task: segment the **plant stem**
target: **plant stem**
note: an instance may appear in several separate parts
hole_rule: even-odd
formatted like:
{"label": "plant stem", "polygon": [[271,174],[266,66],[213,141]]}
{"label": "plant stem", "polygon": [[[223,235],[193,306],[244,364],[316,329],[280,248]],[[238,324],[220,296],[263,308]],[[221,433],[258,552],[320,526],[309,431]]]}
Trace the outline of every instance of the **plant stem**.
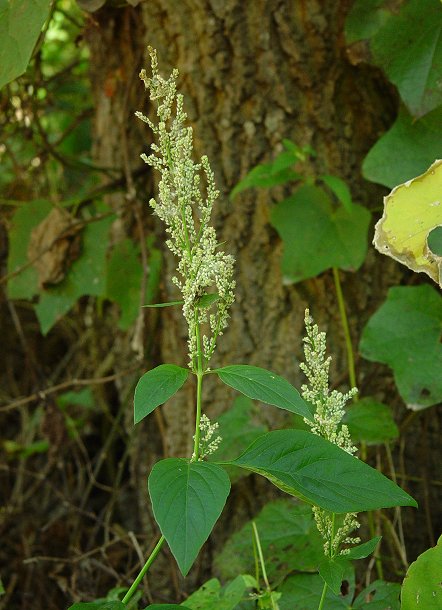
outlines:
{"label": "plant stem", "polygon": [[336,293],[338,302],[338,306],[345,339],[347,353],[348,369],[351,388],[357,387],[356,378],[353,349],[345,305],[340,278],[339,271],[336,267],[332,268]]}
{"label": "plant stem", "polygon": [[254,532],[254,536],[255,540],[262,571],[264,581],[267,589],[270,590],[270,585],[268,579],[261,546],[258,531],[256,525],[254,521],[252,521],[252,527]]}
{"label": "plant stem", "polygon": [[200,423],[202,408],[202,382],[204,374],[202,351],[198,311],[196,308],[195,313],[195,322],[197,349],[197,369],[196,373],[197,379],[197,387],[196,410],[195,423],[194,446],[192,461],[198,461],[199,457],[200,433]]}
{"label": "plant stem", "polygon": [[122,603],[124,604],[128,603],[134,594],[139,584],[153,562],[158,554],[165,540],[164,536],[161,537],[151,553],[143,567],[134,581],[124,597],[123,596]]}
{"label": "plant stem", "polygon": [[323,609],[326,595],[327,587],[328,587],[326,582],[324,582],[324,584],[321,597],[318,608],[318,610],[322,610]]}

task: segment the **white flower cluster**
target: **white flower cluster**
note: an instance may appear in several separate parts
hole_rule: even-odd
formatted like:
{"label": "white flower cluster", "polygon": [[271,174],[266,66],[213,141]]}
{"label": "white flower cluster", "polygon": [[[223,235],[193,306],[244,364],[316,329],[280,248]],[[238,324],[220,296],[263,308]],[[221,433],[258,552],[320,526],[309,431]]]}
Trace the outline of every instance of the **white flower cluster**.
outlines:
{"label": "white flower cluster", "polygon": [[201,460],[215,452],[218,448],[223,438],[217,434],[219,424],[217,423],[211,424],[209,418],[204,414],[202,413],[199,426],[201,434],[200,433],[199,446],[199,460]]}
{"label": "white flower cluster", "polygon": [[[340,423],[345,413],[344,408],[347,402],[357,394],[357,388],[352,388],[348,393],[344,394],[336,390],[330,391],[329,386],[329,370],[331,357],[326,357],[326,332],[320,332],[307,309],[305,315],[306,336],[303,340],[305,360],[300,366],[307,378],[309,383],[302,386],[302,397],[315,407],[314,421],[304,420],[311,428],[312,432],[328,440],[353,456],[357,449],[352,443],[347,426]],[[313,512],[318,529],[324,540],[324,551],[327,556],[335,556],[339,551],[340,544],[358,544],[361,538],[348,536],[351,532],[360,526],[355,513],[349,513],[345,514],[339,528],[335,531],[334,517],[328,512],[318,507],[314,507]],[[339,552],[344,556],[348,550],[344,549]]]}
{"label": "white flower cluster", "polygon": [[[179,260],[177,268],[178,274],[173,280],[183,294],[183,312],[189,328],[189,366],[195,371],[199,359],[205,358],[205,369],[215,349],[217,340],[227,325],[229,309],[234,300],[234,257],[220,251],[214,228],[209,225],[213,205],[219,194],[215,186],[214,176],[207,157],[203,156],[198,164],[192,160],[193,146],[192,128],[184,126],[187,116],[183,109],[183,96],[177,93],[178,70],[174,70],[167,80],[158,73],[156,50],[148,48],[151,59],[152,77],[148,78],[144,69],[140,74],[152,101],[158,100],[157,114],[158,126],[140,112],[135,115],[147,123],[157,137],[157,143],[152,144],[152,155],[140,155],[145,162],[158,170],[161,174],[158,200],[151,199],[150,204],[156,214],[165,224],[169,237],[166,244]],[[200,324],[206,324],[205,332],[200,335]],[[208,301],[199,300],[207,295],[215,295]],[[200,183],[204,175],[205,189]]]}

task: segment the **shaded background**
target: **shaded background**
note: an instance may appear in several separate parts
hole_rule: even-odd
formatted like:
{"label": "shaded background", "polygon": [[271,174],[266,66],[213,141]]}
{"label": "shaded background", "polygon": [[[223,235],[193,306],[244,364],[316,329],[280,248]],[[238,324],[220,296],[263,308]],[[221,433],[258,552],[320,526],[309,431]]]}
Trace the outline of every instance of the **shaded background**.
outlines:
{"label": "shaded background", "polygon": [[[135,110],[151,113],[138,73],[147,63],[146,44],[156,47],[162,74],[177,66],[189,121],[194,129],[196,155],[208,154],[222,195],[214,217],[219,237],[237,258],[237,297],[228,331],[220,343],[213,366],[242,362],[275,370],[299,387],[303,381],[299,368],[304,308],[309,306],[321,328],[327,330],[334,386],[348,387],[346,354],[331,270],[297,284],[284,284],[280,269],[282,243],[269,221],[271,205],[290,192],[290,187],[246,191],[232,201],[227,197],[234,186],[254,165],[272,159],[286,137],[317,152],[302,168],[307,175],[335,174],[348,182],[353,198],[373,212],[373,223],[380,216],[382,197],[388,190],[361,178],[361,162],[372,146],[394,121],[399,109],[398,93],[379,69],[369,65],[346,46],[343,24],[353,2],[204,0],[195,1],[99,2],[57,0],[26,75],[1,90],[2,223],[0,229],[2,276],[9,276],[8,292],[1,292],[1,493],[2,497],[0,566],[6,594],[0,601],[0,608],[60,610],[74,599],[102,596],[111,586],[128,586],[157,536],[146,491],[146,478],[153,464],[163,456],[188,455],[192,444],[194,388],[190,385],[135,429],[132,423],[132,392],[141,373],[163,362],[186,364],[186,331],[179,309],[145,310],[140,304],[176,298],[170,279],[175,263],[164,247],[163,228],[145,203],[154,195],[157,178],[139,158],[152,139],[145,125],[134,117]],[[410,413],[398,394],[388,367],[356,358],[360,394],[377,396],[392,407],[402,434],[392,449],[399,483],[419,500],[420,511],[402,510],[408,561],[436,542],[441,483],[438,479],[437,452],[440,423],[436,409]],[[228,535],[278,493],[265,481],[249,477],[236,483],[224,514],[185,583],[167,550],[156,564],[147,597],[179,600],[211,574],[211,560]],[[370,249],[360,270],[341,274],[354,348],[368,319],[381,304],[390,286],[426,283]],[[207,412],[214,418],[230,407],[234,396],[211,380],[206,387]],[[385,546],[387,577],[400,581],[405,571],[393,542]],[[292,423],[281,414],[265,408],[258,418],[270,428]],[[384,447],[370,448],[368,461],[391,473]],[[30,245],[19,240],[52,210],[57,210]],[[46,247],[49,256],[40,270],[28,263]],[[15,273],[6,263],[12,247],[19,264]],[[18,221],[14,216],[21,202],[32,201]],[[71,282],[69,295],[55,287]],[[58,248],[48,246],[59,233]]]}

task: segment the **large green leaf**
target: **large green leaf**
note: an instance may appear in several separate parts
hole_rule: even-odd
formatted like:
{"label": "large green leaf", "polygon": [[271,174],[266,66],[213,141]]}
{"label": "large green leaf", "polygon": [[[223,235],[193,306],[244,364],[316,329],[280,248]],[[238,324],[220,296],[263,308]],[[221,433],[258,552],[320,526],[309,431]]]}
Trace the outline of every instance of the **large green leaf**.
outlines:
{"label": "large green leaf", "polygon": [[442,85],[440,77],[442,61],[442,6],[439,0],[410,0],[400,3],[399,8],[391,3],[376,1],[356,0],[346,24],[347,42],[352,43],[368,39],[371,54],[370,61],[383,69],[391,81],[398,87],[400,95],[414,117],[421,117],[442,103]]}
{"label": "large green leaf", "polygon": [[139,380],[135,390],[134,399],[134,424],[138,423],[158,406],[166,401],[178,391],[187,379],[190,370],[171,364],[162,364],[144,374]]}
{"label": "large green leaf", "polygon": [[357,270],[364,261],[367,249],[367,233],[370,220],[370,212],[361,206],[353,204],[350,212],[342,206],[335,208],[323,189],[310,185],[303,185],[292,196],[277,204],[271,212],[271,222],[281,237],[284,247],[281,265],[283,275],[286,282],[297,282],[315,276],[332,267],[336,267],[346,270]]}
{"label": "large green leaf", "polygon": [[170,458],[158,462],[154,467],[149,477],[148,484],[154,516],[184,576],[188,573],[200,549],[210,534],[224,506],[230,490],[230,481],[225,471],[219,466],[201,461],[192,462],[178,458]]}
{"label": "large green leaf", "polygon": [[52,327],[76,302],[81,296],[88,295],[100,296],[104,293],[105,279],[106,253],[108,242],[108,234],[110,226],[114,217],[110,216],[90,223],[85,226],[82,236],[82,245],[80,257],[73,262],[64,280],[59,284],[42,291],[39,302],[35,308],[42,332],[45,336]]}
{"label": "large green leaf", "polygon": [[0,5],[0,88],[21,75],[26,69],[44,23],[49,14],[50,0],[1,0]]}
{"label": "large green leaf", "polygon": [[44,200],[34,200],[20,205],[15,212],[11,220],[10,228],[8,236],[9,240],[8,265],[8,274],[18,272],[17,274],[8,281],[8,295],[10,299],[31,299],[38,291],[38,274],[36,269],[31,265],[19,272],[18,271],[20,269],[29,263],[27,252],[32,230],[49,214],[52,208],[52,204],[48,201]]}
{"label": "large green leaf", "polygon": [[[294,570],[315,572],[319,562],[323,555],[323,541],[317,530],[310,506],[303,503],[299,503],[290,498],[278,500],[267,504],[254,519],[259,532],[260,541],[266,565],[267,574],[270,582],[279,582]],[[214,562],[214,566],[221,578],[226,580],[235,577],[237,573],[254,572],[254,559],[251,551],[253,537],[252,522],[250,521],[228,539],[221,552],[216,555]]]}
{"label": "large green leaf", "polygon": [[[288,578],[277,590],[283,594],[278,602],[280,610],[292,610],[296,609],[309,610],[317,610],[319,606],[324,584],[324,582],[318,574],[297,574]],[[350,564],[345,575],[345,579],[349,585],[346,589],[345,595],[335,595],[330,588],[327,588],[324,608],[327,610],[351,610],[351,601],[353,596],[354,586],[354,569]]]}
{"label": "large green leaf", "polygon": [[115,245],[107,262],[105,295],[120,306],[120,316],[118,327],[123,330],[127,330],[136,320],[140,306],[140,294],[142,278],[142,267],[139,257],[139,249],[131,239],[125,239]]}
{"label": "large green leaf", "polygon": [[393,369],[395,381],[402,397],[410,409],[417,410],[442,402],[442,346],[441,342],[442,324],[442,298],[435,289],[428,285],[412,287],[394,287],[389,290],[387,299],[371,318],[364,329],[360,343],[360,353],[369,360],[385,363]]}
{"label": "large green leaf", "polygon": [[436,546],[427,550],[417,558],[417,560],[410,565],[403,583],[401,595],[401,610],[413,610],[418,607],[427,610],[440,610],[442,607],[442,589],[441,585],[442,579],[442,537],[441,535]]}
{"label": "large green leaf", "polygon": [[234,580],[224,587],[222,587],[218,579],[214,578],[206,582],[186,599],[185,606],[191,610],[234,610],[243,598],[249,585],[247,581],[251,578],[238,575]]}
{"label": "large green leaf", "polygon": [[321,437],[302,430],[277,430],[266,434],[256,441],[238,458],[230,463],[250,470],[264,476],[285,492],[298,497],[312,504],[335,513],[358,512],[396,506],[417,506],[414,499],[379,472]]}
{"label": "large green leaf", "polygon": [[391,408],[383,404],[371,397],[365,397],[352,405],[345,413],[344,421],[348,427],[351,437],[354,442],[364,442],[369,445],[386,443],[396,439],[399,435],[399,431],[393,417]]}
{"label": "large green leaf", "polygon": [[300,415],[312,421],[312,415],[309,407],[301,397],[298,392],[288,381],[272,372],[262,368],[246,365],[232,365],[213,370],[225,384],[235,389],[248,397],[280,408]]}
{"label": "large green leaf", "polygon": [[430,245],[429,241],[430,233],[434,233],[434,229],[442,231],[442,207],[441,203],[442,183],[442,159],[433,163],[425,173],[407,182],[396,187],[384,200],[384,212],[382,217],[376,225],[375,236],[373,243],[380,252],[391,257],[405,265],[414,271],[426,273],[442,288],[442,256],[433,250],[434,244]]}
{"label": "large green leaf", "polygon": [[442,158],[442,140],[440,136],[440,126],[442,122],[442,105],[417,121],[402,107],[397,119],[389,131],[382,136],[370,150],[364,160],[362,167],[363,176],[368,180],[379,183],[391,188],[423,173],[435,159]]}

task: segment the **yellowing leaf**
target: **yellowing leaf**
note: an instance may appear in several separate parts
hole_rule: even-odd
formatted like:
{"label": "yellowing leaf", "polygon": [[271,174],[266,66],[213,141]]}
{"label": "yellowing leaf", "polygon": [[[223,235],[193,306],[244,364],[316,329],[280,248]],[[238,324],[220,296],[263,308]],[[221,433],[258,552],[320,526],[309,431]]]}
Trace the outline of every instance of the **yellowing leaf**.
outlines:
{"label": "yellowing leaf", "polygon": [[442,160],[436,160],[425,173],[394,188],[388,196],[384,198],[384,214],[376,226],[374,242],[375,247],[382,253],[391,257],[417,272],[424,272],[442,287],[442,257],[431,251],[428,245],[428,236],[437,227],[442,225]]}

